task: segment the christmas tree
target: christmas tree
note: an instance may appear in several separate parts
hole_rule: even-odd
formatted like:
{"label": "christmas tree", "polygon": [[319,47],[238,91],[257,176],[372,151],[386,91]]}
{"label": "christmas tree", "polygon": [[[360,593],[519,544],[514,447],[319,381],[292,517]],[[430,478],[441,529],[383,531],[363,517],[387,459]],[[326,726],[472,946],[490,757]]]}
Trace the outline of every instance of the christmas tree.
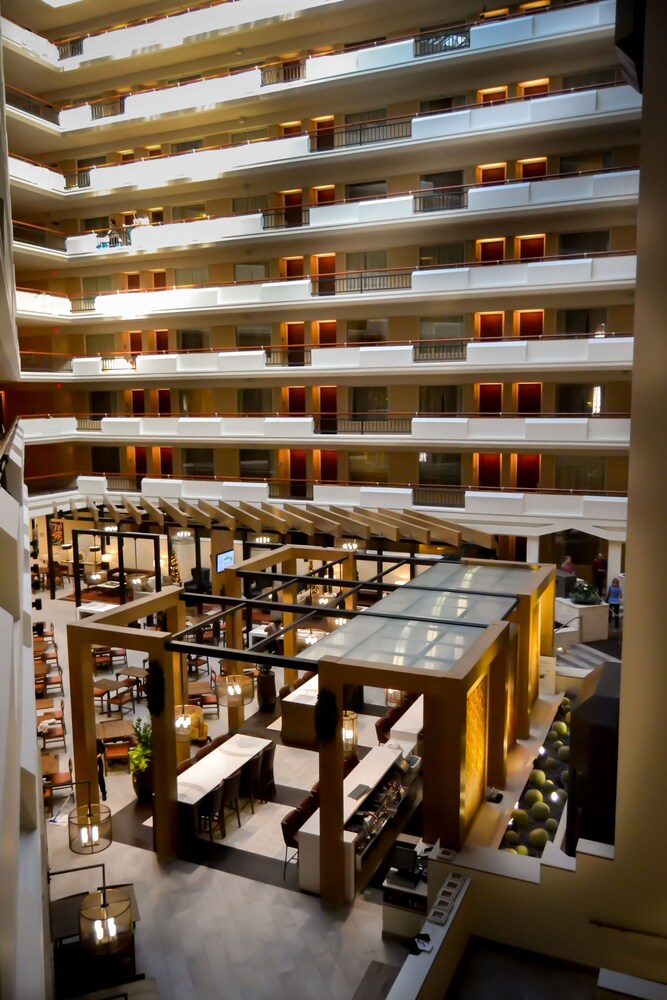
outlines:
{"label": "christmas tree", "polygon": [[172,551],[169,560],[169,575],[175,585],[181,585],[182,583],[178,562],[175,552]]}

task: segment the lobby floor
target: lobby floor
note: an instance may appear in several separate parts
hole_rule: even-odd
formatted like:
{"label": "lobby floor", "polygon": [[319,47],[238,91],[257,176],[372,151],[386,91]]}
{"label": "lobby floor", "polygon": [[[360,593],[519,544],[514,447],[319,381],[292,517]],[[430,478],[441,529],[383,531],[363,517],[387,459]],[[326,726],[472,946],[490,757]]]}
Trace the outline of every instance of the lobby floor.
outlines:
{"label": "lobby floor", "polygon": [[[156,979],[161,999],[190,998],[194,1000],[288,1000],[350,1000],[372,961],[400,966],[407,952],[402,945],[381,938],[381,908],[373,891],[359,897],[352,906],[333,912],[322,909],[318,899],[296,891],[296,866],[289,866],[286,883],[282,883],[283,849],[279,818],[293,803],[281,801],[256,806],[255,817],[245,808],[240,831],[231,813],[227,825],[226,851],[216,847],[217,853],[229,855],[223,869],[216,863],[192,864],[181,860],[162,866],[148,848],[151,835],[149,813],[138,817],[129,774],[120,768],[108,774],[108,801],[119,832],[110,848],[92,861],[105,862],[107,883],[133,882],[141,916],[136,935],[137,969]],[[275,768],[280,801],[308,790],[317,779],[317,756],[312,752],[277,746]],[[72,601],[50,600],[42,592],[43,609],[33,617],[54,624],[65,680],[68,751],[60,755],[64,768],[71,751],[66,625],[76,620]],[[47,822],[49,865],[52,870],[73,868],[82,860],[68,850],[67,829],[61,822],[71,807],[62,796],[54,805],[54,822]],[[54,876],[50,886],[52,899],[92,888],[99,884],[99,871]],[[221,719],[207,718],[211,737],[226,732],[226,712],[221,709]],[[145,833],[145,845],[133,847],[136,826]],[[128,652],[130,664],[140,665],[144,654]],[[257,709],[256,703],[247,707],[247,718]],[[58,591],[58,599],[70,593],[68,588]],[[136,714],[146,714],[144,702]],[[276,728],[267,735],[279,736]]]}

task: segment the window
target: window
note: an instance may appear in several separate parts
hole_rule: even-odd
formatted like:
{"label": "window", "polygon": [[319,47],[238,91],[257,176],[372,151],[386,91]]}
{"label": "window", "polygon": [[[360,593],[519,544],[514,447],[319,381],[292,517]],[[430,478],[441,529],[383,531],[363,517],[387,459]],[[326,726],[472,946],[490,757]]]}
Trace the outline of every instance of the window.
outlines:
{"label": "window", "polygon": [[349,452],[349,476],[350,482],[387,482],[388,475],[387,452]]}
{"label": "window", "polygon": [[456,385],[428,385],[419,387],[419,413],[436,415],[443,414],[460,413],[461,387]]}
{"label": "window", "polygon": [[185,268],[176,268],[174,274],[174,282],[176,286],[193,286],[206,285],[208,282],[208,265],[203,267]]}
{"label": "window", "polygon": [[91,447],[91,460],[92,472],[100,474],[107,473],[116,473],[120,471],[120,454],[118,448],[109,446],[95,447]]}
{"label": "window", "polygon": [[176,330],[177,350],[203,350],[209,347],[209,330],[187,329]]}
{"label": "window", "polygon": [[253,263],[240,263],[234,264],[234,282],[247,282],[268,280],[269,274],[269,262],[255,262]]}
{"label": "window", "polygon": [[346,259],[348,271],[382,271],[387,269],[387,255],[386,251],[371,251],[369,252],[362,252],[348,253]]}
{"label": "window", "polygon": [[387,111],[385,107],[376,109],[346,114],[345,119],[345,124],[355,124],[385,120],[387,116]]}
{"label": "window", "polygon": [[171,153],[180,153],[192,151],[200,149],[203,147],[203,139],[190,139],[177,142],[171,144]]}
{"label": "window", "polygon": [[420,101],[419,114],[430,114],[449,111],[457,107],[465,106],[466,102],[466,95],[454,95],[456,96],[438,97]]}
{"label": "window", "polygon": [[586,456],[563,456],[555,455],[555,488],[561,490],[574,490],[584,492],[599,492],[605,490],[605,460]]}
{"label": "window", "polygon": [[464,247],[462,243],[453,243],[440,245],[420,247],[419,268],[425,268],[461,264],[464,260]]}
{"label": "window", "polygon": [[449,316],[440,318],[425,318],[420,320],[420,340],[426,341],[430,340],[459,339],[464,339],[465,335],[465,324],[463,316]]}
{"label": "window", "polygon": [[465,203],[465,193],[463,187],[463,171],[455,170],[424,175],[420,176],[420,190],[425,193],[419,195],[419,207],[421,211],[437,211],[442,209],[463,207]]}
{"label": "window", "polygon": [[558,413],[572,413],[586,415],[604,410],[604,390],[600,386],[577,384],[561,384],[556,386],[556,408]]}
{"label": "window", "polygon": [[269,478],[273,475],[274,453],[268,450],[258,449],[239,449],[239,463],[240,475],[242,479],[252,479]]}
{"label": "window", "polygon": [[112,281],[112,276],[107,274],[91,277],[84,277],[82,280],[82,291],[84,296],[93,296],[105,292],[111,291],[113,286]]}
{"label": "window", "polygon": [[557,315],[557,332],[572,333],[580,333],[593,334],[606,332],[608,317],[607,308],[592,308],[588,309],[572,309],[559,311]]}
{"label": "window", "polygon": [[194,448],[184,448],[182,452],[182,467],[183,475],[187,477],[212,477],[214,474],[214,453],[213,449]]}
{"label": "window", "polygon": [[560,172],[564,174],[586,172],[607,169],[613,165],[613,157],[611,151],[596,151],[584,153],[564,155],[560,157]]}
{"label": "window", "polygon": [[600,69],[572,74],[563,76],[562,85],[563,90],[570,89],[574,89],[599,86],[614,82],[616,78],[616,70],[612,67]]}
{"label": "window", "polygon": [[230,144],[237,144],[268,138],[268,128],[265,126],[242,131],[230,133]]}
{"label": "window", "polygon": [[99,217],[93,217],[82,219],[80,222],[80,232],[86,232],[92,230],[108,230],[110,224],[110,220],[109,216],[101,216]]}
{"label": "window", "polygon": [[564,254],[595,253],[609,251],[609,244],[610,234],[608,230],[600,230],[600,231],[569,233],[560,234],[559,239],[559,253]]}
{"label": "window", "polygon": [[240,327],[236,327],[236,346],[240,348],[262,348],[271,343],[272,331],[271,326],[244,326]]}
{"label": "window", "polygon": [[270,208],[268,195],[253,195],[255,196],[233,198],[232,203],[232,211],[236,214],[242,214],[258,212],[267,210]]}
{"label": "window", "polygon": [[206,217],[207,213],[205,204],[195,204],[197,205],[176,206],[172,207],[172,220],[177,221],[188,219],[199,218]]}
{"label": "window", "polygon": [[238,413],[241,415],[249,415],[273,413],[273,406],[272,391],[270,388],[253,387],[238,389]]}
{"label": "window", "polygon": [[386,342],[388,338],[388,332],[389,324],[387,319],[360,320],[356,319],[348,320],[347,329],[347,342],[352,345],[377,344]]}
{"label": "window", "polygon": [[351,400],[353,414],[358,415],[367,415],[382,414],[388,412],[388,388],[383,386],[359,387],[357,386],[352,388]]}
{"label": "window", "polygon": [[370,181],[354,183],[346,185],[345,192],[346,199],[357,199],[370,198],[387,195],[388,185],[386,180],[379,180],[377,181]]}
{"label": "window", "polygon": [[421,452],[419,456],[419,484],[424,485],[434,485],[457,486],[461,484],[461,456],[456,454]]}

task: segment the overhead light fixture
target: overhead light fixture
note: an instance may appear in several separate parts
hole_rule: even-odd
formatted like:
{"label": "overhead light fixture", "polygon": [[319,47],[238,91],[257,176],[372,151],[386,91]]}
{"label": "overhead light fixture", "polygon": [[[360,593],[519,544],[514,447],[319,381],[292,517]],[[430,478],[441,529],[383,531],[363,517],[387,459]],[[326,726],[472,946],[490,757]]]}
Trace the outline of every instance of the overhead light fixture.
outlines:
{"label": "overhead light fixture", "polygon": [[344,541],[342,547],[344,549],[350,551],[356,551],[358,547],[358,543],[355,541]]}
{"label": "overhead light fixture", "polygon": [[356,755],[358,747],[358,718],[357,713],[347,710],[343,712],[342,725],[343,753],[345,757],[350,757]]}
{"label": "overhead light fixture", "polygon": [[339,627],[345,624],[346,620],[347,619],[340,617],[338,617],[334,619],[334,624]]}
{"label": "overhead light fixture", "polygon": [[175,708],[175,728],[176,740],[179,742],[189,742],[193,737],[197,738],[201,733],[203,718],[203,709],[197,705],[177,705]]}
{"label": "overhead light fixture", "polygon": [[106,887],[105,864],[94,864],[62,870],[49,870],[48,877],[49,882],[53,876],[91,870],[95,868],[102,868],[102,888],[83,897],[79,909],[79,931],[81,944],[89,951],[101,955],[111,954],[125,948],[133,937],[133,916],[130,896],[123,889]]}
{"label": "overhead light fixture", "polygon": [[104,531],[107,533],[117,533],[119,529],[117,524],[112,524],[104,526]]}
{"label": "overhead light fixture", "polygon": [[180,543],[189,541],[192,539],[193,535],[192,531],[189,529],[179,529],[172,533],[172,542]]}
{"label": "overhead light fixture", "polygon": [[92,803],[90,796],[90,782],[86,779],[72,782],[74,786],[84,784],[88,786],[88,804],[81,806],[75,806],[68,815],[68,836],[70,849],[73,853],[85,855],[99,853],[109,847],[112,841],[111,809],[103,803]]}
{"label": "overhead light fixture", "polygon": [[270,536],[266,535],[257,535],[254,540],[256,544],[270,544],[271,540]]}

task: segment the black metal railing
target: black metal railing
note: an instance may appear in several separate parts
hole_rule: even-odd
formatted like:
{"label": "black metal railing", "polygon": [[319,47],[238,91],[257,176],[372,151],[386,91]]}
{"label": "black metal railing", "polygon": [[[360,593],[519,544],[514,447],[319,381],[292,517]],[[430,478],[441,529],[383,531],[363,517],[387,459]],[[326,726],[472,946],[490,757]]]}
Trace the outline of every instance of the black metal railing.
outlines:
{"label": "black metal railing", "polygon": [[118,355],[104,356],[101,358],[102,364],[102,371],[124,371],[130,368],[135,370],[136,364],[136,356],[131,354],[120,354]]}
{"label": "black metal railing", "polygon": [[66,252],[66,236],[49,230],[23,223],[14,221],[12,224],[13,236],[13,241],[28,244],[33,246],[56,250],[62,252]]}
{"label": "black metal railing", "polygon": [[102,417],[78,416],[76,418],[76,427],[77,431],[93,431],[97,432],[101,431],[101,423]]}
{"label": "black metal railing", "polygon": [[302,346],[295,346],[291,347],[285,346],[275,347],[271,346],[265,348],[267,366],[302,366],[311,365],[312,361],[312,355],[311,348],[307,348]]}
{"label": "black metal railing", "polygon": [[355,415],[343,417],[332,414],[325,414],[314,417],[315,433],[320,434],[410,434],[412,429],[412,417],[370,416]]}
{"label": "black metal railing", "polygon": [[118,96],[107,100],[97,101],[90,105],[93,120],[96,120],[117,115],[123,114],[125,109],[125,96]]}
{"label": "black metal railing", "polygon": [[453,189],[418,192],[414,194],[414,211],[418,213],[435,212],[463,208],[467,207],[467,190],[463,188],[451,188]]}
{"label": "black metal railing", "polygon": [[299,206],[295,206],[282,209],[270,210],[266,210],[262,212],[262,223],[263,229],[292,228],[310,225],[310,214],[309,207]]}
{"label": "black metal railing", "polygon": [[6,104],[9,106],[55,124],[59,124],[59,109],[35,96],[9,86],[5,86],[5,96]]}
{"label": "black metal railing", "polygon": [[71,308],[73,312],[91,311],[96,309],[96,295],[87,295],[76,298],[71,298]]}
{"label": "black metal railing", "polygon": [[365,123],[357,123],[309,134],[311,151],[328,150],[333,148],[376,143],[411,137],[412,118],[406,118],[387,121],[376,121]]}
{"label": "black metal railing", "polygon": [[413,503],[417,505],[439,507],[456,507],[463,508],[465,505],[465,487],[423,486],[413,486]]}
{"label": "black metal railing", "polygon": [[282,64],[275,64],[261,67],[261,86],[270,85],[297,81],[304,78],[305,74],[305,62],[301,61],[295,61]]}
{"label": "black metal railing", "polygon": [[60,44],[58,46],[59,59],[64,59],[83,54],[83,38],[76,38]]}
{"label": "black metal railing", "polygon": [[412,270],[383,272],[377,271],[360,272],[331,276],[326,275],[314,278],[312,282],[313,293],[319,295],[372,292],[389,290],[410,289],[412,281]]}
{"label": "black metal railing", "polygon": [[66,191],[75,188],[85,188],[90,187],[91,178],[90,178],[90,169],[81,169],[74,172],[64,174]]}
{"label": "black metal railing", "polygon": [[421,362],[461,360],[466,361],[466,342],[454,340],[450,342],[418,342],[413,345],[413,360],[416,362]]}
{"label": "black metal railing", "polygon": [[423,34],[415,38],[414,49],[414,57],[420,57],[438,54],[444,54],[468,48],[470,44],[470,32],[468,28],[460,26],[453,29],[434,30],[433,33]]}
{"label": "black metal railing", "polygon": [[289,483],[284,483],[268,481],[269,493],[271,499],[289,500],[294,499],[302,499],[313,500],[313,484],[306,481],[297,481]]}

